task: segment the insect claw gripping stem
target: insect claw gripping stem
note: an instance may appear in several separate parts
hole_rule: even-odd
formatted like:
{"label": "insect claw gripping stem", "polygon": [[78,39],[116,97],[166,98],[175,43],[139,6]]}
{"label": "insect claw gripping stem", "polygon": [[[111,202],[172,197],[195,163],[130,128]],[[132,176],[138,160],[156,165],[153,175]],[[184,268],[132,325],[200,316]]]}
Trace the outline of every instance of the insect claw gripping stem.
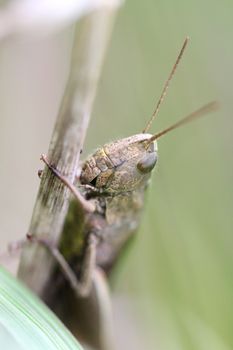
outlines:
{"label": "insect claw gripping stem", "polygon": [[43,154],[42,154],[40,159],[45,163],[55,176],[57,176],[71,191],[82,206],[85,211],[89,213],[93,213],[95,210],[96,209],[94,204],[84,198],[74,185],[69,181],[66,177],[59,173],[59,171],[52,166],[47,159],[47,157]]}
{"label": "insect claw gripping stem", "polygon": [[38,176],[41,180],[41,178],[43,174],[43,170],[39,169],[38,172]]}

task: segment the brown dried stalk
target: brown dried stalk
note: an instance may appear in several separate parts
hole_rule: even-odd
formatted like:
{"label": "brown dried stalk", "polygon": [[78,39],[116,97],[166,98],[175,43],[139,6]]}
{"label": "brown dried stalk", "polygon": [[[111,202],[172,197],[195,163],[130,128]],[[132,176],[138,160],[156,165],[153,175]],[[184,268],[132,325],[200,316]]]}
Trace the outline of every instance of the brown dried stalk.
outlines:
{"label": "brown dried stalk", "polygon": [[[65,175],[73,182],[77,171],[80,152],[82,148],[87,129],[101,69],[107,44],[111,31],[114,16],[117,9],[116,2],[112,6],[104,6],[99,10],[87,16],[78,23],[75,32],[70,74],[65,93],[54,129],[48,152],[48,158],[53,165],[64,175]],[[29,232],[39,238],[43,238],[55,245],[59,243],[68,207],[68,199],[70,192],[48,169],[44,169],[42,178],[31,221]],[[18,274],[19,278],[24,281],[27,285],[39,295],[42,296],[54,266],[54,260],[45,247],[35,243],[26,245],[22,252]]]}

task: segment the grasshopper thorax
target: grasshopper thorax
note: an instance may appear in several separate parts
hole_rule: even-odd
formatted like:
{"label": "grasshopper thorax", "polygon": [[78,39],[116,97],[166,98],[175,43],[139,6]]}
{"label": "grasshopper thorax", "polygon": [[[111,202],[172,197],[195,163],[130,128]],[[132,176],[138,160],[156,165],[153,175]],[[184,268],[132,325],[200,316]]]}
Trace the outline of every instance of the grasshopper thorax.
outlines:
{"label": "grasshopper thorax", "polygon": [[83,184],[88,184],[110,193],[119,193],[132,191],[141,187],[145,187],[148,181],[150,174],[156,163],[157,159],[157,141],[148,143],[148,141],[153,135],[142,133],[130,137],[106,144],[87,159],[82,168],[80,178],[80,182]]}

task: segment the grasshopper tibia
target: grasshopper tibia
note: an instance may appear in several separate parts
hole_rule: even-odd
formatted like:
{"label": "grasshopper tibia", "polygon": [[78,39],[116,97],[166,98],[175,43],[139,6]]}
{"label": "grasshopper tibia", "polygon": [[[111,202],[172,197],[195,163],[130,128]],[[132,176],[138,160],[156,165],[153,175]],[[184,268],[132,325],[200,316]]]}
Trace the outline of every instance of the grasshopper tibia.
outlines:
{"label": "grasshopper tibia", "polygon": [[37,243],[43,245],[47,249],[57,262],[63,273],[65,278],[67,279],[76,295],[79,297],[85,297],[89,295],[91,289],[94,269],[95,269],[96,252],[96,248],[97,240],[96,238],[92,233],[88,238],[85,255],[81,272],[79,280],[76,275],[64,257],[60,252],[57,247],[55,247],[47,240],[33,236],[35,235],[27,234],[27,238],[29,241]]}
{"label": "grasshopper tibia", "polygon": [[91,213],[95,211],[95,205],[89,201],[85,199],[73,184],[66,177],[59,173],[59,171],[52,166],[47,159],[45,155],[42,154],[40,159],[45,163],[55,176],[57,176],[71,191],[74,195],[85,211]]}

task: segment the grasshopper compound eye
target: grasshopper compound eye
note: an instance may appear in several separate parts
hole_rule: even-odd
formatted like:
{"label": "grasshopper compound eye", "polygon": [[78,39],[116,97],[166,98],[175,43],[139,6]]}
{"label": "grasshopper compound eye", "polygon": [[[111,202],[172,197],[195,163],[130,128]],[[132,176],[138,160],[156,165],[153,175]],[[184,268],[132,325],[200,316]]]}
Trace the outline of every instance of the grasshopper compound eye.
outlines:
{"label": "grasshopper compound eye", "polygon": [[143,157],[137,164],[137,168],[141,173],[145,174],[151,172],[154,167],[156,164],[158,157],[156,152],[152,152],[154,153],[148,153],[145,155]]}

